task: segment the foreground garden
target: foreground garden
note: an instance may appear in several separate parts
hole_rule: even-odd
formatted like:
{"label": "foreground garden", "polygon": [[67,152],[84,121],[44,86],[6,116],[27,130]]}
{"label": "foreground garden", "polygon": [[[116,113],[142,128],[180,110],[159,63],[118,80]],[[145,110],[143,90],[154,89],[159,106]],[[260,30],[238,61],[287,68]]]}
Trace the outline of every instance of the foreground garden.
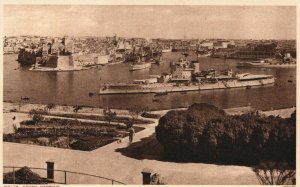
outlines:
{"label": "foreground garden", "polygon": [[[112,124],[104,122],[87,122],[73,119],[46,118],[41,114],[45,114],[40,111],[34,111],[34,114],[32,114],[32,120],[22,121],[19,128],[15,128],[15,132],[13,133],[3,135],[3,141],[7,142],[11,142],[55,147],[86,151],[91,151],[107,144],[125,137],[128,135],[128,128],[130,124],[130,118],[121,118],[122,122],[128,121],[127,125],[122,123]],[[145,128],[134,126],[135,132],[139,132]],[[116,119],[113,121],[117,121]]]}

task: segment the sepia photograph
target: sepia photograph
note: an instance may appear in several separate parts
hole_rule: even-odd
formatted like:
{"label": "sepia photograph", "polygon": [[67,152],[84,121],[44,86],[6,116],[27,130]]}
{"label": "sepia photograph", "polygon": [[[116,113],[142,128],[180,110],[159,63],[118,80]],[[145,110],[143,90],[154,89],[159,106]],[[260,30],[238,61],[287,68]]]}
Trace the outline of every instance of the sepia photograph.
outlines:
{"label": "sepia photograph", "polygon": [[296,185],[296,97],[297,5],[231,5],[217,4],[213,5],[184,3],[180,4],[83,4],[77,4],[67,0],[68,4],[32,4],[4,3],[2,20],[3,116],[2,128],[3,160],[3,184],[9,185],[24,184],[53,186],[81,184],[108,185]]}

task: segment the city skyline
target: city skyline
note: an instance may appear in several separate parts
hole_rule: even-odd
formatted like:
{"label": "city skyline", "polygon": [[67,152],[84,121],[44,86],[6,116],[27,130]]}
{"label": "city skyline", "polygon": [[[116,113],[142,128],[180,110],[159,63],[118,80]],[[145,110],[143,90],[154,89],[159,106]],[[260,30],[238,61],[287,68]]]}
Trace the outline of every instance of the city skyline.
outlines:
{"label": "city skyline", "polygon": [[[65,35],[72,36],[111,36],[115,34],[122,37],[159,38],[178,39],[187,38],[213,38],[236,39],[296,39],[296,6],[189,6],[157,6],[151,5],[143,6],[121,5],[123,6],[99,5],[94,6],[70,5],[4,5],[4,36],[10,36],[31,35],[46,36],[61,36]],[[254,19],[255,17],[260,19]]]}

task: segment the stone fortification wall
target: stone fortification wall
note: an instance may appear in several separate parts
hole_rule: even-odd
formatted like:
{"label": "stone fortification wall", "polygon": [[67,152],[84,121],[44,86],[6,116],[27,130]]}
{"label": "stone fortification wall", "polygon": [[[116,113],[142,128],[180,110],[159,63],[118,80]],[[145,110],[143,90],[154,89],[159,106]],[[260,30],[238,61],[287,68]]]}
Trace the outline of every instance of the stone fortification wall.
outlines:
{"label": "stone fortification wall", "polygon": [[71,69],[74,68],[74,65],[72,56],[58,56],[57,63],[57,68],[63,70]]}

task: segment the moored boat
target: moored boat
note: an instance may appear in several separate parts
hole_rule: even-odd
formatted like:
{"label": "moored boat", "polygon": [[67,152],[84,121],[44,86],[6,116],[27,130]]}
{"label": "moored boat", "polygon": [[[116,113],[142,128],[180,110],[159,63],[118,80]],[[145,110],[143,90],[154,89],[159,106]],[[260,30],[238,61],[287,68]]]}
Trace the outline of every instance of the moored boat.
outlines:
{"label": "moored boat", "polygon": [[261,60],[246,62],[239,62],[237,65],[237,67],[245,67],[250,68],[269,67],[271,68],[282,67],[286,68],[291,67],[296,67],[296,63],[295,62],[289,63],[283,63],[277,60],[273,59],[263,59],[265,60]]}
{"label": "moored boat", "polygon": [[172,48],[168,48],[170,49],[162,49],[162,53],[172,52]]}
{"label": "moored boat", "polygon": [[137,59],[135,63],[131,65],[130,70],[131,71],[133,71],[138,70],[151,68],[151,62],[146,62],[141,60],[140,57],[137,56]]}
{"label": "moored boat", "polygon": [[131,65],[130,71],[131,70],[132,71],[144,69],[151,68],[151,63],[149,62],[142,62],[144,63],[135,64]]}

